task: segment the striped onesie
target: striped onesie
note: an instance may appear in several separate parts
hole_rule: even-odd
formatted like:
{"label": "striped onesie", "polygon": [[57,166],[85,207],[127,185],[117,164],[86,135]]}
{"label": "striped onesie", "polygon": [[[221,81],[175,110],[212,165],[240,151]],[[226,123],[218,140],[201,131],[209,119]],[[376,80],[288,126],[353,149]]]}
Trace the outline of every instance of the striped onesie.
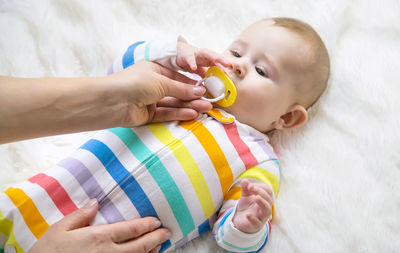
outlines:
{"label": "striped onesie", "polygon": [[[27,252],[50,226],[68,214],[86,204],[89,199],[96,198],[99,203],[99,211],[91,225],[111,223],[147,216],[157,217],[165,227],[169,228],[173,233],[172,237],[162,245],[161,251],[176,249],[203,233],[213,228],[213,234],[218,245],[230,251],[239,252],[258,252],[264,247],[270,234],[270,222],[256,234],[246,234],[236,229],[231,220],[235,211],[235,205],[241,194],[240,181],[244,178],[269,185],[273,190],[275,199],[278,192],[280,167],[278,158],[269,143],[267,137],[250,126],[240,123],[231,115],[220,109],[214,109],[191,121],[156,123],[134,128],[116,128],[99,131],[95,136],[66,158],[57,163],[53,168],[30,178],[26,181],[11,187],[0,194],[0,247],[6,252]],[[168,66],[175,65],[173,59],[174,43],[163,43],[139,42],[129,47],[125,54],[114,62],[109,71],[110,73],[129,66],[142,59],[158,61]],[[166,49],[168,53],[160,55],[161,49]]]}

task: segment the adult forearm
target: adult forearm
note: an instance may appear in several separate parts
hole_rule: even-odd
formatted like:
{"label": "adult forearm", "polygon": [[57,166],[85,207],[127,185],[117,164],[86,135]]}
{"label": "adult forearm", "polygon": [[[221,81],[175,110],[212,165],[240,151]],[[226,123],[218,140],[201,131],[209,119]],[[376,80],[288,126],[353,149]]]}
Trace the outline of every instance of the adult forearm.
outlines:
{"label": "adult forearm", "polygon": [[52,78],[26,79],[6,77],[0,77],[0,143],[51,135],[107,128],[116,126],[121,124],[121,120],[126,112],[127,107],[123,97],[118,93],[117,89],[113,90],[105,82],[106,78]]}
{"label": "adult forearm", "polygon": [[181,74],[151,62],[141,61],[132,66],[112,75],[104,77],[80,78],[40,78],[28,79],[4,77],[0,77],[0,143],[51,135],[108,128],[117,126],[130,127],[141,125],[146,123],[173,120],[187,120],[196,118],[199,112],[205,112],[211,109],[211,103],[198,99],[206,92],[203,87],[191,85],[194,81]]}

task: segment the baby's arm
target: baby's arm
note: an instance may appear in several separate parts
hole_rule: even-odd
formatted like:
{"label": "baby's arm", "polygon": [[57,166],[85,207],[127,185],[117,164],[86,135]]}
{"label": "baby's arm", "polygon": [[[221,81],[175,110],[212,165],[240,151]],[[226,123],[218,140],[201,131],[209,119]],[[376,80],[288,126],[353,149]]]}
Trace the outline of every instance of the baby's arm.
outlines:
{"label": "baby's arm", "polygon": [[230,63],[219,54],[207,49],[200,49],[188,44],[186,40],[179,36],[174,38],[164,40],[152,41],[139,41],[129,46],[125,53],[116,59],[110,67],[107,74],[112,74],[120,71],[132,65],[141,60],[152,61],[173,70],[181,70],[198,74],[202,76],[204,75],[205,71],[204,67],[220,64],[229,68]]}
{"label": "baby's arm", "polygon": [[232,186],[224,198],[224,203],[219,214],[218,219],[213,228],[213,233],[216,240],[219,245],[227,250],[237,252],[248,252],[259,251],[266,245],[270,233],[271,225],[269,221],[272,215],[272,205],[279,186],[279,175],[275,175],[269,171],[279,171],[277,164],[271,160],[249,169],[242,173]]}
{"label": "baby's arm", "polygon": [[168,68],[172,69],[176,69],[179,67],[174,63],[176,62],[177,48],[177,38],[168,39],[157,41],[140,41],[136,42],[129,46],[127,50],[120,56],[114,60],[109,69],[107,74],[112,74],[120,71],[131,66],[136,63],[143,60],[156,62]]}

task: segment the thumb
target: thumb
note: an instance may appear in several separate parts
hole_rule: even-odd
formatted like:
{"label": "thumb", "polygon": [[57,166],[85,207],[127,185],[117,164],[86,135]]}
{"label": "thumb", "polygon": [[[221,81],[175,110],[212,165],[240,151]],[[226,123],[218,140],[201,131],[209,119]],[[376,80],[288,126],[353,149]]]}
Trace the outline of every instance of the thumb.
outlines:
{"label": "thumb", "polygon": [[251,195],[249,188],[250,183],[247,179],[243,179],[241,182],[242,194],[240,195],[245,196]]}
{"label": "thumb", "polygon": [[57,223],[57,227],[61,227],[63,230],[68,231],[87,226],[94,218],[97,212],[98,208],[98,203],[96,199],[91,199],[85,206],[79,209],[78,209],[71,213],[66,216],[58,222]]}

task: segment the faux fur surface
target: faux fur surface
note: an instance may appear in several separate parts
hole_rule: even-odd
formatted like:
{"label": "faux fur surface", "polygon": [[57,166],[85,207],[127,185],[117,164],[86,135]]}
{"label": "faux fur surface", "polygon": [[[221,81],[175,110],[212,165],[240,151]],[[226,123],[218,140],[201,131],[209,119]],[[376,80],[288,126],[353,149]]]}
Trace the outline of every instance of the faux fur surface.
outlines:
{"label": "faux fur surface", "polygon": [[[400,122],[399,118],[400,102],[399,72],[400,68],[400,2],[396,0],[374,1],[370,0],[338,1],[289,0],[285,1],[263,0],[242,1],[236,0],[214,1],[210,0],[186,1],[145,0],[127,1],[64,0],[14,1],[0,0],[0,74],[21,77],[66,76],[104,76],[111,61],[135,41],[180,34],[193,44],[221,52],[242,29],[258,19],[275,16],[295,17],[307,22],[315,28],[327,45],[331,57],[332,73],[327,91],[311,111],[309,123],[300,129],[286,133],[274,135],[272,139],[282,163],[281,183],[269,245],[263,252],[398,252],[400,248]],[[49,168],[84,142],[93,132],[56,136],[0,145],[0,189],[4,190],[8,185],[23,180],[36,173]],[[214,245],[210,235],[206,234],[191,242],[178,252],[223,252]]]}

